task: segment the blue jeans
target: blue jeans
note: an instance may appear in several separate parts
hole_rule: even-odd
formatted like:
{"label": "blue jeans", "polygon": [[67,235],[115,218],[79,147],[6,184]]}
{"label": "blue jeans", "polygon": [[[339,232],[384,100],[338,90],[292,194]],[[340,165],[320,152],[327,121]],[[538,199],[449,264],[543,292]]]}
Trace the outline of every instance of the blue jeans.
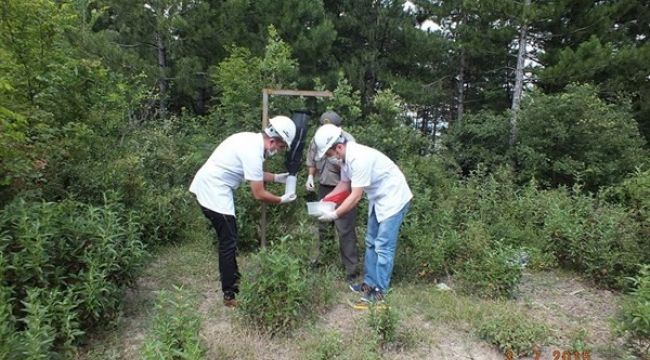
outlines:
{"label": "blue jeans", "polygon": [[403,206],[403,208],[395,214],[380,223],[377,220],[374,206],[369,215],[365,241],[366,250],[365,252],[364,269],[365,273],[364,282],[372,288],[377,287],[384,293],[388,290],[390,283],[393,267],[398,235],[401,224],[410,206],[410,202]]}

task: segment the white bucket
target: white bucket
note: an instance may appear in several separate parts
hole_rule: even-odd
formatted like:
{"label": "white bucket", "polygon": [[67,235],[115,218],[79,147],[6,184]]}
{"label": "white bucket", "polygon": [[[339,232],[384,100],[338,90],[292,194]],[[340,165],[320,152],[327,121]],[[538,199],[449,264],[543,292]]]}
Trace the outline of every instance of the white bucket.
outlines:
{"label": "white bucket", "polygon": [[308,214],[314,216],[319,216],[323,214],[324,213],[334,211],[336,206],[336,203],[332,202],[327,202],[319,201],[317,202],[307,202],[307,206]]}

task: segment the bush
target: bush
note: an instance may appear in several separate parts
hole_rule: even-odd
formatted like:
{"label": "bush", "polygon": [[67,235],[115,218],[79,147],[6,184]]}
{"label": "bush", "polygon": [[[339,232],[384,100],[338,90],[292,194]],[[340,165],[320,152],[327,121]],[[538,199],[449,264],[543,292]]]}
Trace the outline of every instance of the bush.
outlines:
{"label": "bush", "polygon": [[379,345],[384,346],[395,341],[397,337],[397,326],[399,319],[398,315],[389,305],[388,301],[385,301],[384,304],[374,306],[370,306],[368,316],[368,324],[372,330],[374,335],[377,336]]}
{"label": "bush", "polygon": [[637,125],[627,104],[610,105],[598,98],[596,87],[586,86],[569,86],[564,93],[551,95],[535,93],[525,99],[519,115],[517,144],[509,146],[510,127],[508,114],[496,114],[484,111],[476,114],[467,114],[460,125],[452,127],[444,141],[448,150],[466,175],[482,166],[491,172],[505,164],[516,164],[518,182],[524,183],[534,179],[547,187],[570,186],[579,183],[591,191],[618,183],[637,166],[647,161],[647,154]]}
{"label": "bush", "polygon": [[485,340],[496,345],[507,354],[511,352],[518,356],[531,354],[541,344],[543,344],[548,336],[549,331],[546,325],[531,321],[529,317],[519,313],[510,309],[500,309],[494,312],[481,321],[478,327],[478,335]]}
{"label": "bush", "polygon": [[197,360],[205,358],[205,348],[201,343],[199,333],[201,326],[201,320],[196,311],[194,303],[181,288],[174,287],[174,292],[170,293],[165,291],[161,292],[156,302],[156,311],[151,330],[142,348],[143,359],[180,359]]}
{"label": "bush", "polygon": [[[639,238],[650,238],[650,170],[642,171],[638,169],[635,173],[628,177],[621,183],[606,189],[598,195],[604,199],[613,203],[621,205],[627,208],[634,220],[639,224],[640,228]],[[646,242],[646,247],[643,253],[650,254],[650,243]],[[650,255],[649,254],[643,262],[650,263]]]}
{"label": "bush", "polygon": [[643,147],[643,142],[629,107],[625,105],[608,105],[597,97],[597,89],[591,86],[570,86],[565,93],[554,95],[536,94],[523,102],[519,123],[519,141],[516,148],[518,163],[521,168],[521,177],[526,181],[532,178],[538,179],[541,183],[553,186],[563,185],[572,186],[576,183],[582,183],[586,189],[593,191],[605,186],[617,183],[647,159],[647,154]]}
{"label": "bush", "polygon": [[467,175],[481,166],[492,171],[509,162],[509,148],[510,124],[507,116],[494,114],[486,111],[475,114],[468,114],[464,116],[462,122],[452,126],[447,136],[443,138],[444,143],[450,154],[462,169],[463,174]]}
{"label": "bush", "polygon": [[0,285],[4,291],[3,296],[11,305],[2,312],[4,318],[12,321],[2,329],[15,334],[15,352],[29,354],[35,358],[49,358],[55,353],[69,354],[84,331],[114,319],[118,312],[124,286],[132,282],[137,274],[145,254],[143,245],[140,241],[140,227],[120,204],[110,203],[100,207],[91,206],[72,201],[56,203],[29,203],[17,199],[0,213],[0,248],[2,256],[0,263]]}
{"label": "bush", "polygon": [[299,324],[311,317],[330,303],[333,297],[332,276],[327,274],[316,275],[307,268],[307,259],[296,256],[291,250],[290,242],[295,241],[300,243],[294,246],[304,247],[304,243],[290,237],[286,236],[278,241],[271,244],[252,257],[250,270],[244,274],[240,287],[241,291],[238,297],[238,310],[243,318],[253,326],[271,334],[283,334],[291,332]]}
{"label": "bush", "polygon": [[[448,256],[454,245],[453,234],[447,233],[449,224],[447,208],[442,205],[448,197],[457,179],[454,173],[455,168],[444,159],[436,155],[413,156],[398,163],[405,176],[414,195],[411,201],[411,207],[400,229],[397,250],[394,272],[394,279],[411,279],[416,273],[419,278],[433,278],[449,272]],[[360,210],[360,218],[366,213]],[[440,241],[444,237],[447,241]]]}
{"label": "bush", "polygon": [[[628,198],[633,212],[623,206],[600,200],[576,187],[571,191],[564,189],[541,190],[534,181],[522,187],[515,185],[512,172],[507,168],[499,168],[489,174],[484,171],[475,171],[462,181],[445,180],[443,176],[438,177],[440,186],[432,186],[423,176],[422,165],[413,169],[406,165],[410,180],[418,192],[401,231],[395,268],[396,277],[409,278],[434,279],[457,273],[471,285],[470,292],[482,293],[486,296],[510,296],[519,275],[507,269],[505,261],[509,255],[524,257],[527,266],[537,269],[548,269],[558,265],[585,273],[598,285],[614,288],[625,287],[623,277],[636,275],[639,263],[647,263],[650,250],[645,234],[644,221],[639,221],[639,216],[644,210],[643,175],[625,183],[625,187],[610,188],[604,199]],[[483,283],[482,272],[490,273],[492,277]]]}
{"label": "bush", "polygon": [[341,359],[345,358],[343,355],[343,339],[339,333],[330,331],[331,332],[324,332],[317,337],[318,341],[316,344],[309,344],[306,349],[308,353],[307,359],[312,360],[320,360]]}
{"label": "bush", "polygon": [[493,243],[488,248],[483,251],[482,255],[473,257],[464,263],[457,272],[457,278],[467,292],[486,298],[509,298],[513,297],[522,273],[522,266],[519,262],[519,252],[509,247],[504,246],[498,243]]}
{"label": "bush", "polygon": [[641,268],[638,276],[633,278],[628,278],[633,284],[633,289],[628,299],[624,302],[621,323],[620,321],[619,328],[624,331],[628,331],[633,341],[637,342],[637,346],[646,356],[649,355],[650,345],[646,345],[644,350],[643,344],[650,344],[650,265],[646,265]]}
{"label": "bush", "polygon": [[547,206],[542,233],[543,238],[548,250],[553,252],[561,265],[586,273],[595,283],[612,288],[621,288],[625,286],[623,277],[636,275],[638,265],[644,256],[642,239],[638,237],[638,224],[634,222],[624,208],[606,203],[599,204],[593,197],[577,193],[571,194],[564,189],[545,193]]}

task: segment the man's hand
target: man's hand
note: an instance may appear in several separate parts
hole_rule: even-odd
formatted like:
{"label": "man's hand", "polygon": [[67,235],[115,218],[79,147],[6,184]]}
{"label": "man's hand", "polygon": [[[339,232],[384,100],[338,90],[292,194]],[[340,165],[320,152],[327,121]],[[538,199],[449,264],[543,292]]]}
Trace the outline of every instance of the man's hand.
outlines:
{"label": "man's hand", "polygon": [[335,220],[338,219],[338,214],[337,216],[336,211],[328,211],[330,212],[325,212],[317,219],[324,222],[330,222]]}
{"label": "man's hand", "polygon": [[297,197],[295,193],[289,193],[281,196],[281,200],[280,203],[282,204],[294,201]]}
{"label": "man's hand", "polygon": [[305,184],[307,191],[315,191],[314,180],[314,178],[312,174],[308,175],[308,176],[306,184]]}
{"label": "man's hand", "polygon": [[274,174],[274,182],[279,183],[286,183],[289,173],[282,173],[278,174]]}

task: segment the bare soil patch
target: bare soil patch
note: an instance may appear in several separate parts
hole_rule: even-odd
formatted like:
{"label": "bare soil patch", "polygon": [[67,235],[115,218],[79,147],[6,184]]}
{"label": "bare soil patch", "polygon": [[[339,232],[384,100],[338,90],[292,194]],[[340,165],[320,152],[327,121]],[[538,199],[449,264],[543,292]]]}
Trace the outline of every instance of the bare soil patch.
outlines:
{"label": "bare soil patch", "polygon": [[552,334],[552,343],[539,349],[544,357],[551,358],[554,351],[564,352],[570,350],[576,339],[582,339],[590,351],[591,359],[608,359],[607,355],[598,352],[598,348],[609,347],[623,347],[623,340],[617,338],[613,333],[610,325],[619,310],[620,295],[607,290],[595,288],[578,275],[557,271],[535,273],[525,273],[523,277],[519,288],[520,292],[517,302],[535,322],[544,323],[549,326]]}
{"label": "bare soil patch", "polygon": [[[197,310],[202,319],[201,337],[207,349],[207,359],[305,359],[309,350],[304,344],[318,344],[320,333],[335,333],[340,335],[346,355],[351,354],[350,358],[363,358],[363,353],[348,350],[367,345],[370,331],[367,327],[367,312],[352,309],[347,302],[359,296],[349,292],[345,283],[338,282],[336,292],[337,302],[313,322],[307,323],[288,337],[272,337],[243,326],[239,321],[235,310],[224,307],[216,278],[216,256],[199,257],[203,261],[187,271],[177,264],[184,261],[173,254],[186,251],[206,252],[207,248],[194,245],[189,249],[177,249],[157,258],[137,282],[134,288],[126,292],[123,315],[114,328],[92,336],[90,342],[78,354],[77,359],[129,359],[140,358],[140,350],[147,336],[158,291],[179,285],[195,294]],[[531,321],[547,324],[551,328],[552,338],[541,349],[541,359],[552,359],[554,350],[568,350],[580,332],[584,332],[584,341],[591,350],[591,359],[608,359],[607,355],[600,353],[597,349],[622,345],[622,340],[614,338],[608,322],[616,315],[620,296],[609,291],[595,288],[575,275],[557,271],[541,273],[526,273],[522,279],[518,298],[512,302],[530,316]],[[422,314],[431,303],[409,301],[408,309],[397,308],[400,314],[398,333],[406,342],[380,350],[381,357],[387,359],[471,359],[482,360],[505,359],[505,355],[494,346],[478,338],[467,324],[429,321]],[[414,293],[407,287],[401,289],[398,285],[393,291],[407,299]],[[206,269],[194,274],[192,269]],[[245,256],[241,262],[245,272]],[[165,273],[170,267],[178,269]]]}

